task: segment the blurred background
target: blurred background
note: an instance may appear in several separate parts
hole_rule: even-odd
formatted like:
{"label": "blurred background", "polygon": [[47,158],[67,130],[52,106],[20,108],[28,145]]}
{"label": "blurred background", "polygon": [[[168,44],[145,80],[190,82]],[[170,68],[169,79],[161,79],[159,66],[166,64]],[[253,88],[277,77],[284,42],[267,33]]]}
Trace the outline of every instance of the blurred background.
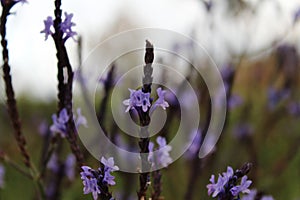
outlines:
{"label": "blurred background", "polygon": [[[123,31],[146,27],[166,29],[187,35],[202,45],[219,69],[228,89],[228,114],[224,130],[215,150],[210,157],[198,163],[187,154],[163,171],[163,196],[167,199],[209,199],[206,188],[211,174],[217,174],[225,171],[227,166],[238,168],[245,162],[251,162],[255,164],[248,177],[254,182],[251,187],[265,194],[270,194],[276,199],[300,200],[300,194],[300,124],[299,65],[300,31],[300,0],[214,0],[210,1],[190,0],[181,1],[177,0],[158,1],[124,0],[107,1],[95,0],[82,1],[76,0],[62,0],[62,10],[74,14],[73,20],[77,25],[73,28],[83,40],[79,49],[79,43],[70,39],[66,43],[72,66],[76,70],[94,48],[106,39]],[[52,38],[45,41],[44,35],[39,32],[44,29],[43,19],[53,15],[54,3],[48,0],[28,0],[27,4],[14,6],[14,13],[8,18],[7,35],[13,81],[20,111],[24,131],[27,135],[29,149],[37,163],[42,153],[38,149],[42,149],[44,140],[43,132],[52,124],[51,116],[56,110],[57,81],[56,52]],[[6,167],[4,190],[0,190],[0,199],[31,199],[34,195],[33,185],[27,179],[10,167]],[[5,105],[4,82],[0,80],[0,149],[20,164],[21,159],[14,141],[10,124]],[[134,199],[137,188],[137,175],[121,173],[117,175],[117,184],[112,190],[121,199]],[[64,187],[60,199],[91,199],[91,195],[82,195],[82,184],[78,176],[75,181],[64,179]],[[188,52],[196,64],[209,65],[207,56],[198,55],[188,43],[171,39],[170,50]],[[203,88],[205,86],[201,78],[192,76],[188,71],[186,76],[194,80],[193,83],[199,87],[199,96],[205,100]],[[105,125],[111,131],[119,132],[110,123],[111,114],[107,114]],[[104,95],[111,95],[99,87],[99,108]],[[169,123],[169,131],[177,128],[176,117]],[[187,191],[192,183],[193,197],[187,197]],[[87,161],[97,168],[97,161],[90,157]],[[194,170],[198,171],[192,182],[190,173]],[[180,67],[189,69],[188,64],[176,63]],[[134,66],[136,61],[129,60],[129,65]],[[78,56],[79,50],[82,57],[81,62]],[[65,145],[65,156],[69,150]],[[128,185],[134,179],[136,184]],[[205,107],[206,104],[200,101],[200,105]],[[166,62],[171,58],[161,58]],[[175,109],[177,103],[171,104]],[[200,122],[201,127],[206,122]],[[115,66],[118,70],[118,61]],[[171,134],[167,137],[172,138]]]}

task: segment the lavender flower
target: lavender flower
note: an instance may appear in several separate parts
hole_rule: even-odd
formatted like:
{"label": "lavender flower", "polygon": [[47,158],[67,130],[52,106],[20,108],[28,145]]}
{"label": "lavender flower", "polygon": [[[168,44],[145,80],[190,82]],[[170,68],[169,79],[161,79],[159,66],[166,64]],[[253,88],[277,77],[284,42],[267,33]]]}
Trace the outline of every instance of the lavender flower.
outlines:
{"label": "lavender flower", "polygon": [[51,16],[48,16],[46,20],[44,20],[44,26],[45,26],[44,30],[41,31],[41,33],[45,33],[45,40],[47,40],[49,35],[51,35],[54,33],[51,31],[51,27],[52,27],[54,23],[53,20]]}
{"label": "lavender flower", "polygon": [[156,140],[157,144],[159,145],[158,154],[156,155],[154,155],[154,143],[150,142],[148,147],[149,151],[148,160],[151,164],[152,162],[152,166],[160,166],[167,167],[171,162],[172,164],[172,158],[171,158],[169,153],[172,149],[172,147],[171,146],[166,144],[166,139],[160,136],[158,136]]}
{"label": "lavender flower", "polygon": [[128,106],[125,112],[127,112],[131,109],[135,109],[135,107],[142,107],[142,110],[145,112],[147,112],[148,108],[149,107],[151,106],[150,101],[150,93],[145,93],[141,91],[143,90],[135,90],[129,89],[130,93],[130,98],[126,100],[123,101],[123,104],[126,106]]}
{"label": "lavender flower", "polygon": [[236,186],[230,189],[230,193],[231,192],[233,196],[238,196],[240,192],[241,193],[250,193],[250,190],[247,188],[251,185],[252,181],[251,180],[247,180],[247,176],[245,176],[247,175],[243,176],[241,181],[241,185]]}
{"label": "lavender flower", "polygon": [[65,108],[61,110],[59,114],[59,115],[58,119],[56,114],[54,114],[52,115],[53,125],[51,125],[50,130],[53,134],[57,133],[61,135],[62,138],[66,137],[67,133],[67,129],[66,125],[67,121],[68,123],[69,117],[67,113],[67,111]]}
{"label": "lavender flower", "polygon": [[[240,193],[250,193],[250,191],[248,188],[252,182],[253,181],[247,180],[247,175],[243,175],[249,171],[244,169],[240,170],[236,170],[236,172],[234,172],[232,168],[229,166],[228,168],[227,166],[227,171],[222,173],[222,174],[223,175],[219,174],[217,182],[215,182],[215,175],[212,175],[210,179],[210,184],[207,185],[208,193],[208,195],[212,195],[212,197],[221,197],[221,200],[222,199],[229,199],[229,198],[223,198],[222,197],[230,197],[230,198],[231,199],[235,199],[232,197],[238,197]],[[238,179],[242,176],[242,177],[241,181],[239,186],[237,183]]]}
{"label": "lavender flower", "polygon": [[70,181],[73,181],[75,178],[76,161],[76,157],[72,154],[69,154],[66,159],[65,162],[65,173],[67,177]]}
{"label": "lavender flower", "polygon": [[0,167],[0,189],[4,187],[4,180],[5,170],[3,166],[1,164]]}
{"label": "lavender flower", "polygon": [[[59,114],[59,115],[58,119],[56,114],[53,114],[52,117],[53,123],[50,127],[50,130],[53,134],[58,133],[60,134],[62,138],[65,138],[67,135],[67,130],[66,123],[68,122],[69,118],[68,113],[67,115],[67,111],[65,108],[61,110]],[[81,110],[79,107],[77,110],[77,116],[75,115],[73,115],[73,121],[74,119],[76,129],[77,129],[82,125],[87,126],[87,121],[85,117],[81,114]]]}
{"label": "lavender flower", "polygon": [[104,166],[104,176],[103,181],[104,181],[109,185],[115,185],[114,176],[113,176],[109,173],[119,170],[118,166],[115,166],[114,163],[114,159],[112,157],[106,160],[103,156],[101,159],[101,162]]}
{"label": "lavender flower", "polygon": [[98,198],[98,196],[101,192],[98,185],[97,176],[96,178],[93,172],[94,170],[87,166],[82,166],[82,168],[83,172],[80,173],[81,177],[84,187],[83,192],[84,190],[84,194],[87,194],[92,193],[93,197],[94,200],[97,200]]}
{"label": "lavender flower", "polygon": [[72,27],[76,25],[76,24],[72,22],[73,14],[71,13],[72,14],[67,14],[67,12],[63,13],[65,14],[65,19],[60,25],[60,29],[65,35],[64,39],[65,41],[69,38],[72,37],[74,40],[74,36],[78,34],[72,30]]}
{"label": "lavender flower", "polygon": [[77,110],[77,116],[74,115],[74,119],[76,128],[77,129],[82,125],[86,127],[87,127],[87,121],[85,117],[81,114],[81,110],[79,107]]}
{"label": "lavender flower", "polygon": [[167,101],[165,101],[165,95],[166,91],[165,91],[160,88],[159,88],[155,91],[157,91],[158,98],[151,108],[150,111],[150,115],[157,107],[161,107],[165,110],[168,106],[169,108],[169,105]]}
{"label": "lavender flower", "polygon": [[103,168],[99,168],[98,170],[91,169],[91,168],[87,166],[83,166],[81,167],[83,171],[80,173],[84,188],[83,190],[85,195],[86,194],[92,193],[94,200],[98,199],[98,195],[102,193],[107,193],[108,191],[107,187],[110,185],[115,185],[114,177],[109,173],[119,170],[119,167],[114,165],[114,159],[112,158],[104,159],[106,158],[102,157],[101,162],[104,166]]}

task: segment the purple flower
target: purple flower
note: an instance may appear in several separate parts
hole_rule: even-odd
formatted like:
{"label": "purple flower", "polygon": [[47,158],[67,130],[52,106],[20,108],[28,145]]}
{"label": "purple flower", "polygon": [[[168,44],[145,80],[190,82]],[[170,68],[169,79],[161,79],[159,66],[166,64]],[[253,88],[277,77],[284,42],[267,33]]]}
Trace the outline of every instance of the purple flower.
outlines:
{"label": "purple flower", "polygon": [[155,91],[157,91],[158,98],[151,108],[150,111],[150,115],[157,107],[161,107],[165,110],[168,106],[169,108],[169,105],[167,101],[165,101],[165,95],[166,91],[165,91],[160,88],[159,88]]}
{"label": "purple flower", "polygon": [[52,35],[53,33],[51,30],[52,25],[53,27],[53,21],[52,17],[48,16],[46,20],[44,20],[44,26],[45,26],[44,30],[41,31],[41,33],[45,33],[45,40],[47,40],[49,35]]}
{"label": "purple flower", "polygon": [[246,175],[243,176],[241,180],[240,185],[237,185],[237,176],[234,172],[232,168],[228,165],[227,170],[227,171],[222,173],[222,174],[223,175],[219,174],[217,182],[215,182],[215,177],[213,174],[210,179],[210,184],[207,185],[208,193],[209,197],[211,194],[213,198],[218,196],[220,197],[225,196],[232,196],[234,197],[239,195],[239,193],[249,193],[250,191],[248,188],[252,182],[253,181],[248,180]]}
{"label": "purple flower", "polygon": [[105,159],[103,156],[101,159],[101,162],[104,166],[104,176],[103,181],[104,181],[109,185],[114,185],[116,184],[114,180],[115,177],[110,174],[112,172],[119,170],[118,166],[115,166],[114,163],[114,159],[112,157],[108,159]]}
{"label": "purple flower", "polygon": [[111,157],[107,159],[106,160],[103,156],[101,159],[101,163],[105,166],[105,168],[109,169],[111,172],[119,170],[119,167],[115,165],[114,164],[114,159],[115,158]]}
{"label": "purple flower", "polygon": [[73,14],[71,13],[72,14],[67,14],[67,12],[63,13],[65,14],[65,19],[60,25],[60,29],[65,35],[64,39],[65,41],[69,38],[72,37],[74,40],[74,36],[78,34],[72,30],[72,27],[76,25],[76,24],[72,22]]}
{"label": "purple flower", "polygon": [[224,191],[224,187],[227,183],[227,182],[226,178],[222,177],[219,173],[219,176],[216,184],[215,181],[215,176],[213,175],[211,176],[210,181],[211,183],[207,185],[208,193],[208,195],[211,195],[212,193],[212,197],[215,197],[220,193]]}
{"label": "purple flower", "polygon": [[65,166],[64,164],[65,169],[65,173],[69,180],[71,181],[75,179],[75,173],[76,165],[75,167],[76,162],[76,158],[73,154],[69,154],[66,159],[65,162]]}
{"label": "purple flower", "polygon": [[131,109],[135,109],[135,107],[142,107],[142,110],[145,112],[147,112],[148,108],[149,107],[151,106],[150,99],[150,93],[145,93],[141,91],[143,90],[135,90],[129,89],[130,93],[130,99],[124,100],[123,103],[128,108],[124,111],[127,112]]}
{"label": "purple flower", "polygon": [[65,108],[61,110],[59,114],[59,115],[58,119],[56,114],[54,114],[52,115],[53,125],[51,125],[50,130],[53,134],[58,133],[64,138],[65,136],[66,138],[67,130],[66,123],[68,122],[69,118],[68,113],[67,115],[67,111]]}
{"label": "purple flower", "polygon": [[4,181],[5,169],[1,164],[0,167],[0,188],[3,188],[4,186]]}
{"label": "purple flower", "polygon": [[252,126],[250,124],[246,123],[239,123],[241,124],[237,124],[234,128],[233,131],[233,135],[239,139],[244,139],[249,137],[253,132],[254,131]]}
{"label": "purple flower", "polygon": [[87,121],[85,117],[81,114],[81,110],[79,107],[77,110],[77,116],[74,115],[74,119],[76,128],[77,129],[82,125],[86,127],[87,127]]}
{"label": "purple flower", "polygon": [[53,172],[57,173],[59,170],[59,166],[60,168],[58,161],[58,157],[56,153],[53,153],[51,157],[50,158],[50,159],[47,164],[47,168],[51,170]]}
{"label": "purple flower", "polygon": [[300,103],[294,102],[292,102],[288,104],[287,109],[290,115],[291,114],[292,116],[299,117],[300,115]]}
{"label": "purple flower", "polygon": [[152,166],[160,166],[167,167],[173,161],[169,153],[172,149],[172,147],[166,143],[166,139],[160,136],[158,136],[156,140],[156,141],[159,146],[158,151],[157,149],[157,154],[154,154],[153,149],[154,151],[154,143],[150,142],[148,147],[149,151],[148,160],[151,164],[152,162]]}
{"label": "purple flower", "polygon": [[274,109],[280,101],[284,100],[288,98],[290,94],[290,91],[286,89],[281,90],[273,88],[272,86],[270,89],[269,87],[268,94],[268,103],[269,109],[274,110]]}
{"label": "purple flower", "polygon": [[84,187],[84,194],[92,193],[93,195],[94,200],[96,200],[101,192],[101,188],[106,187],[109,185],[114,185],[116,184],[114,180],[115,177],[110,174],[111,172],[119,170],[119,167],[114,165],[114,161],[113,157],[106,159],[103,157],[101,158],[101,162],[104,166],[104,170],[103,168],[99,168],[98,170],[91,169],[91,168],[87,166],[83,166],[81,167],[83,171],[80,173],[81,177]]}
{"label": "purple flower", "polygon": [[94,200],[97,200],[98,198],[98,194],[102,193],[101,192],[98,185],[97,180],[97,179],[92,172],[94,170],[87,166],[83,166],[81,167],[83,171],[83,172],[80,173],[82,181],[84,186],[83,190],[84,194],[87,194],[92,193],[93,197]]}
{"label": "purple flower", "polygon": [[251,180],[247,180],[247,176],[246,175],[242,177],[241,181],[241,185],[236,186],[230,189],[230,193],[231,192],[233,196],[238,196],[240,192],[241,193],[250,193],[250,190],[247,188],[251,185],[252,181]]}
{"label": "purple flower", "polygon": [[242,105],[243,101],[243,99],[238,95],[232,94],[229,99],[228,105],[229,109],[233,109],[241,105]]}

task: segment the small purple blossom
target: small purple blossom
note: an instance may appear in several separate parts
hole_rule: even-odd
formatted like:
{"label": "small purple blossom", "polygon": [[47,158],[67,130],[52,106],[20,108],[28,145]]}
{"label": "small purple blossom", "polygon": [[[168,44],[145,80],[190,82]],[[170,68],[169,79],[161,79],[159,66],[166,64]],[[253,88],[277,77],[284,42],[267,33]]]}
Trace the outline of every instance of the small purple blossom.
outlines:
{"label": "small purple blossom", "polygon": [[288,104],[287,107],[288,113],[293,116],[298,117],[300,116],[300,103],[296,102],[292,102]]}
{"label": "small purple blossom", "polygon": [[83,172],[80,173],[82,181],[84,186],[83,190],[84,194],[87,194],[92,193],[93,197],[94,200],[97,200],[98,198],[98,196],[101,192],[99,188],[97,179],[92,172],[93,169],[87,166],[82,166],[82,168]]}
{"label": "small purple blossom", "polygon": [[69,118],[68,113],[67,115],[67,111],[65,108],[61,110],[59,114],[59,115],[58,119],[56,114],[54,114],[52,115],[53,125],[51,125],[50,130],[53,134],[57,133],[61,135],[62,138],[66,137],[67,131],[66,123],[68,122]]}
{"label": "small purple blossom", "polygon": [[81,126],[83,125],[83,126],[87,127],[87,122],[86,118],[82,115],[81,110],[79,107],[77,110],[77,116],[74,115],[74,119],[75,125],[77,129]]}
{"label": "small purple blossom", "polygon": [[241,193],[250,193],[250,190],[248,189],[252,182],[251,180],[247,180],[247,176],[246,175],[242,177],[241,181],[241,185],[236,186],[230,189],[230,193],[231,192],[233,196],[238,196],[240,192]]}
{"label": "small purple blossom", "polygon": [[233,109],[241,105],[242,105],[243,101],[243,99],[238,95],[232,94],[229,99],[228,101],[228,105],[229,109]]}
{"label": "small purple blossom", "polygon": [[290,94],[290,91],[286,89],[284,89],[280,90],[272,87],[268,89],[268,106],[270,110],[274,110],[275,107],[282,101],[288,98]]}
{"label": "small purple blossom", "polygon": [[243,139],[247,138],[252,135],[253,131],[254,131],[252,126],[250,125],[252,124],[247,123],[243,122],[245,123],[240,123],[236,125],[233,129],[233,135],[238,139]]}
{"label": "small purple blossom", "polygon": [[[65,108],[61,110],[59,114],[59,115],[58,119],[56,114],[53,114],[52,117],[53,123],[50,127],[50,130],[53,134],[58,133],[60,134],[62,138],[66,137],[67,133],[67,127],[66,125],[69,120],[69,117],[66,109]],[[81,110],[79,107],[77,110],[77,115],[73,114],[73,118],[75,125],[76,129],[77,129],[82,125],[87,126],[87,121],[85,117],[81,114]]]}
{"label": "small purple blossom", "polygon": [[232,168],[233,167],[227,166],[227,171],[222,173],[222,174],[223,175],[219,174],[217,182],[215,180],[215,175],[212,175],[210,179],[210,184],[207,185],[208,193],[209,196],[212,195],[212,197],[220,197],[229,196],[234,197],[239,196],[240,193],[250,193],[250,191],[248,188],[252,182],[252,181],[248,180],[246,175],[243,176],[241,180],[240,185],[237,184],[237,180],[242,176],[237,177],[239,176],[236,175],[240,173],[240,170],[237,170],[235,174]]}
{"label": "small purple blossom", "polygon": [[172,149],[172,147],[166,143],[166,139],[160,136],[158,136],[156,140],[156,141],[159,146],[158,151],[157,149],[157,154],[154,154],[154,143],[150,142],[148,147],[149,151],[148,160],[151,164],[152,162],[152,166],[159,166],[166,167],[170,164],[172,163],[173,159],[171,158],[169,153]]}
{"label": "small purple blossom", "polygon": [[92,193],[94,200],[98,199],[98,195],[101,194],[101,189],[110,185],[114,185],[116,184],[114,180],[115,177],[110,174],[112,172],[119,170],[119,167],[114,164],[114,159],[112,158],[104,159],[106,158],[102,157],[101,162],[104,166],[103,168],[99,168],[98,170],[91,169],[91,168],[87,166],[83,166],[81,167],[83,171],[80,173],[84,188],[83,190],[85,195],[86,194]]}
{"label": "small purple blossom", "polygon": [[60,25],[60,29],[65,35],[64,40],[66,40],[71,37],[74,39],[74,36],[78,34],[72,30],[72,27],[76,25],[76,24],[72,22],[73,14],[69,14],[66,12],[63,14],[65,15],[65,19]]}
{"label": "small purple blossom", "polygon": [[1,166],[0,164],[0,189],[4,187],[4,181],[5,169],[2,164]]}
{"label": "small purple blossom", "polygon": [[131,109],[135,109],[135,107],[142,107],[143,112],[147,112],[148,108],[149,107],[151,106],[150,99],[150,93],[145,93],[141,91],[143,90],[135,90],[129,89],[130,93],[130,98],[126,100],[123,101],[123,104],[128,108],[124,111],[127,112]]}
{"label": "small purple blossom", "polygon": [[165,110],[168,106],[169,108],[169,105],[167,101],[165,101],[165,97],[166,91],[165,91],[160,88],[159,88],[155,91],[157,91],[158,98],[153,105],[150,110],[150,114],[158,107],[160,107]]}
{"label": "small purple blossom", "polygon": [[44,30],[41,31],[41,33],[45,33],[45,40],[47,40],[49,35],[52,35],[53,33],[51,29],[51,26],[52,28],[54,23],[52,17],[50,16],[49,15],[45,21],[44,19],[44,26],[45,26]]}

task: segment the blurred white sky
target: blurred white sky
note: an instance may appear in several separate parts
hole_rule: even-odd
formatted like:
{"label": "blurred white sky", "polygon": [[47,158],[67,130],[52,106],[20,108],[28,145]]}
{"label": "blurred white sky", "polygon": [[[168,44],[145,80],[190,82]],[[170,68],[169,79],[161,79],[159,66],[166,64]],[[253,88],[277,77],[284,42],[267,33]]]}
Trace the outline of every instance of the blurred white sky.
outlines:
{"label": "blurred white sky", "polygon": [[[193,30],[195,31],[194,38],[207,48],[212,57],[220,64],[228,61],[228,47],[237,53],[247,46],[252,50],[266,46],[277,37],[286,35],[285,39],[298,45],[300,36],[299,25],[287,34],[287,30],[291,30],[293,14],[300,6],[300,0],[278,0],[276,5],[275,0],[266,0],[260,5],[256,15],[246,14],[234,20],[224,20],[225,13],[224,0],[215,0],[212,14],[207,13],[202,3],[198,0],[130,0],[113,0],[109,1],[97,0],[63,0],[62,10],[74,14],[75,30],[86,39],[83,44],[84,48],[95,46],[107,37],[112,25],[117,27],[116,23],[121,21],[120,16],[132,22],[131,28],[139,28],[148,27],[169,29],[187,35]],[[43,99],[56,98],[56,53],[52,39],[44,40],[44,35],[39,33],[43,28],[43,20],[48,16],[53,16],[54,0],[28,0],[28,4],[14,6],[17,14],[9,16],[7,28],[7,36],[10,52],[10,63],[12,67],[13,83],[17,94],[26,93]],[[67,44],[73,66],[77,68],[76,49],[76,43],[70,39]],[[1,79],[0,85],[1,93],[3,93],[4,86]],[[254,5],[260,0],[248,0]],[[121,30],[127,30],[125,25]],[[5,95],[1,94],[0,101]]]}

